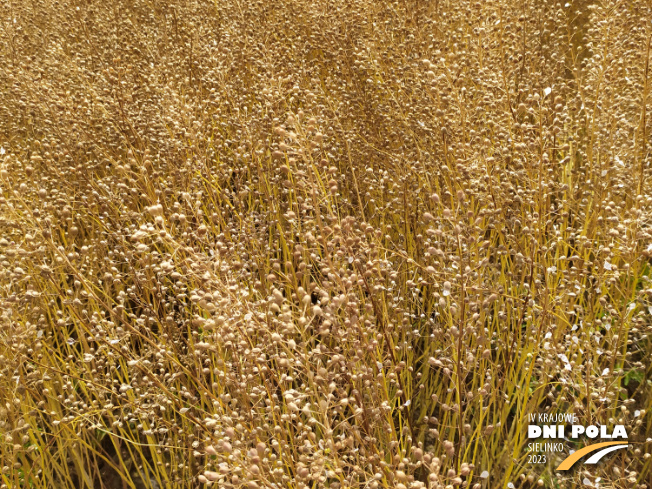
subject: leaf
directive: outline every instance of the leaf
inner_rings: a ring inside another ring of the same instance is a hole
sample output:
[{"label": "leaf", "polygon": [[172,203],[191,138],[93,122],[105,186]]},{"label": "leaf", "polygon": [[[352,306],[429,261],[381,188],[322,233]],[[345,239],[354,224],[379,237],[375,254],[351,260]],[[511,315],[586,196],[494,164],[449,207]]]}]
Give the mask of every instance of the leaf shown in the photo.
[{"label": "leaf", "polygon": [[623,383],[627,387],[629,383],[632,380],[638,383],[640,383],[643,381],[644,377],[643,373],[637,370],[631,370],[626,373]]}]

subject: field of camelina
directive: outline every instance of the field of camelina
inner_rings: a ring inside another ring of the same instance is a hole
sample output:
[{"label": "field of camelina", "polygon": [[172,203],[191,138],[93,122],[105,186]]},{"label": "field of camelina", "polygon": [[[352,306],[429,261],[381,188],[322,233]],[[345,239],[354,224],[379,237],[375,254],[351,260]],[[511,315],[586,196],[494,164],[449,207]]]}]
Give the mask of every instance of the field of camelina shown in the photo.
[{"label": "field of camelina", "polygon": [[0,0],[0,489],[539,489],[650,489],[652,477],[652,0]]}]

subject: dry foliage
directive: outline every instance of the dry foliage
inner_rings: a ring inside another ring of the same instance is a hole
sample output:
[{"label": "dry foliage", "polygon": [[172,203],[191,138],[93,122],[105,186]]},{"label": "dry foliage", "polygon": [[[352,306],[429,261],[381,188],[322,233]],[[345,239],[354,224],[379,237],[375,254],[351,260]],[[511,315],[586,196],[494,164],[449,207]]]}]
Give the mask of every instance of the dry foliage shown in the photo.
[{"label": "dry foliage", "polygon": [[[153,488],[213,486],[223,488],[578,488],[648,488],[651,471],[652,236],[650,50],[652,6],[649,0],[427,0],[101,1],[3,0],[0,5],[0,488]],[[551,456],[545,466],[527,464],[527,413],[575,413],[584,423],[625,424],[632,447],[595,466],[555,474],[560,457]]]}]

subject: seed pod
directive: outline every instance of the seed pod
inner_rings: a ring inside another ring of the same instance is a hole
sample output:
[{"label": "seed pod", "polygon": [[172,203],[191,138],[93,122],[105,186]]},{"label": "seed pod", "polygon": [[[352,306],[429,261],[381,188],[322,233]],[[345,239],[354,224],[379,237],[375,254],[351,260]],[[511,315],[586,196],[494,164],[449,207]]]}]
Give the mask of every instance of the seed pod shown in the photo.
[{"label": "seed pod", "polygon": [[442,288],[442,295],[446,297],[446,296],[450,296],[451,292],[451,288],[452,286],[450,282],[449,281],[445,281]]},{"label": "seed pod", "polygon": [[219,473],[212,471],[205,471],[204,474],[205,478],[209,480],[210,481],[216,481],[219,479],[220,475]]}]

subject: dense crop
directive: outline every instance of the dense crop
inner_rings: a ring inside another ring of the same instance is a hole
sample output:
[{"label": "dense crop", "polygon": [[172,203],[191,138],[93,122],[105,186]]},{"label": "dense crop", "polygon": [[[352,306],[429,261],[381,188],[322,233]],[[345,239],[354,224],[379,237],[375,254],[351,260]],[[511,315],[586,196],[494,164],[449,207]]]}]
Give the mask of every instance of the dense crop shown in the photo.
[{"label": "dense crop", "polygon": [[[651,475],[652,410],[652,168],[651,59],[652,5],[649,0],[400,0],[126,1],[17,0],[0,4],[0,488],[166,488],[170,487],[279,488],[575,488],[648,488]],[[624,424],[632,446],[596,465],[555,473],[563,454],[551,455],[543,466],[528,464],[526,429],[528,413],[575,413],[585,424]]]}]

